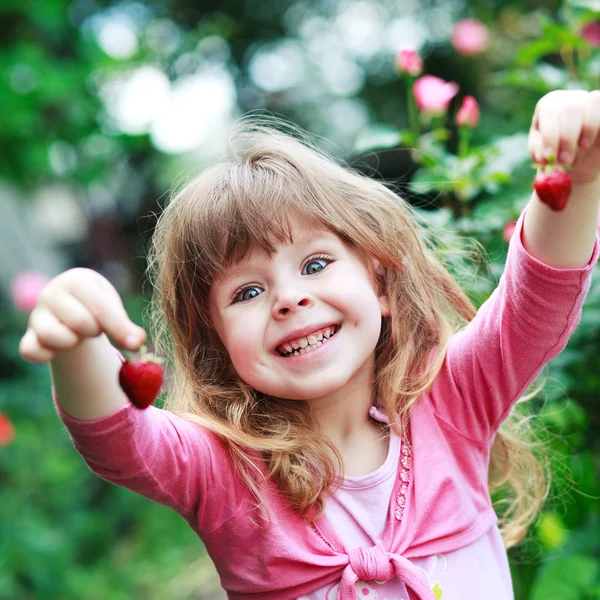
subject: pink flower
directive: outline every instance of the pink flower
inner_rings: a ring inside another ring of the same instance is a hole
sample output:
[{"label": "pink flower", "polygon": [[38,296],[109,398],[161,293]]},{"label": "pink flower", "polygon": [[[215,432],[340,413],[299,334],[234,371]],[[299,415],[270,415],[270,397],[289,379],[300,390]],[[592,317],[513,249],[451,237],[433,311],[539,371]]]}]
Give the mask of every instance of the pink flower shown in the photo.
[{"label": "pink flower", "polygon": [[600,46],[600,21],[593,21],[586,24],[580,31],[580,35],[592,46],[596,48]]},{"label": "pink flower", "polygon": [[463,101],[462,105],[457,114],[456,121],[459,126],[467,126],[472,128],[476,127],[479,121],[479,117],[480,113],[478,104],[474,97],[470,96],[466,96]]},{"label": "pink flower", "polygon": [[25,313],[30,313],[35,306],[39,295],[42,290],[48,282],[49,278],[42,274],[37,272],[28,271],[22,273],[15,278],[11,285],[11,295],[13,303],[18,310]]},{"label": "pink flower", "polygon": [[413,92],[418,109],[428,114],[435,115],[443,115],[447,110],[451,100],[459,92],[459,86],[454,82],[447,82],[440,78],[430,75],[425,75],[416,80],[413,86]]},{"label": "pink flower", "polygon": [[516,227],[516,221],[511,221],[505,225],[503,232],[503,239],[507,242],[505,243],[509,243],[512,236]]},{"label": "pink flower", "polygon": [[415,49],[411,48],[404,48],[399,51],[396,56],[396,64],[400,71],[415,76],[420,76],[423,67],[421,58]]},{"label": "pink flower", "polygon": [[8,417],[4,413],[0,413],[0,446],[6,446],[12,443],[16,435],[16,432],[14,426]]},{"label": "pink flower", "polygon": [[487,50],[489,43],[489,32],[487,27],[482,23],[475,19],[463,19],[455,24],[452,36],[451,41],[456,50],[462,55],[471,56],[479,54]]}]

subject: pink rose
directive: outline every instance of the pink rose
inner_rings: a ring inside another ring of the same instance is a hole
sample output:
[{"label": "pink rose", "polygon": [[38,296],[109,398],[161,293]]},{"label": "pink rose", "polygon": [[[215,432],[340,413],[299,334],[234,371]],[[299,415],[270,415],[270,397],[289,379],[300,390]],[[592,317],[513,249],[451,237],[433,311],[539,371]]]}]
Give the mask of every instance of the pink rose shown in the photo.
[{"label": "pink rose", "polygon": [[600,46],[600,21],[593,21],[586,24],[580,31],[580,35],[592,46],[596,48]]},{"label": "pink rose", "polygon": [[511,221],[505,225],[503,232],[503,239],[507,242],[505,243],[509,243],[512,236],[515,230],[517,221]]},{"label": "pink rose", "polygon": [[5,414],[0,412],[0,446],[6,446],[10,444],[14,441],[16,434],[14,426],[10,420]]},{"label": "pink rose", "polygon": [[420,76],[423,67],[421,58],[415,49],[411,48],[404,48],[397,53],[396,58],[396,64],[400,71],[415,76]]},{"label": "pink rose", "polygon": [[447,82],[440,78],[430,75],[425,75],[416,80],[413,86],[413,92],[418,109],[428,114],[435,115],[443,115],[447,110],[451,100],[459,92],[459,86],[454,82]]},{"label": "pink rose", "polygon": [[452,34],[451,41],[456,50],[462,55],[471,56],[479,54],[487,50],[489,43],[489,32],[487,27],[482,23],[475,19],[464,19],[456,23]]},{"label": "pink rose", "polygon": [[459,126],[467,126],[472,128],[476,127],[479,121],[479,117],[480,113],[478,104],[474,97],[470,96],[466,96],[463,101],[462,105],[457,114],[456,121]]},{"label": "pink rose", "polygon": [[30,313],[35,306],[39,295],[42,290],[48,282],[49,278],[40,273],[30,271],[22,273],[15,278],[11,285],[11,295],[13,303],[18,310],[25,313]]}]

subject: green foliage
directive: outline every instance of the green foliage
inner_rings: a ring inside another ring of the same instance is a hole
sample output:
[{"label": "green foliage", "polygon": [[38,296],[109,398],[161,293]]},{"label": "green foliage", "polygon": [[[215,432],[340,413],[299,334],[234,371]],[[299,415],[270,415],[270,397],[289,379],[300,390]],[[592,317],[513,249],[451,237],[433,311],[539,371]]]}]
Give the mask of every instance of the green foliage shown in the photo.
[{"label": "green foliage", "polygon": [[[186,581],[191,578],[208,589],[214,589],[214,579],[206,570],[207,558],[202,544],[184,520],[172,511],[123,489],[109,484],[92,473],[74,449],[70,439],[56,415],[50,396],[51,383],[48,366],[23,364],[27,366],[24,376],[3,382],[0,387],[0,409],[11,416],[17,430],[14,443],[0,449],[0,520],[2,527],[0,538],[0,600],[91,599],[117,598],[126,599],[141,597],[157,600],[172,596],[174,589],[180,589],[178,599],[198,598]],[[22,316],[8,312],[13,317],[5,323],[10,331],[8,347],[15,349],[14,341],[24,325]],[[199,570],[196,574],[188,573],[183,567],[194,563]]]},{"label": "green foliage", "polygon": [[559,557],[545,566],[541,571],[531,593],[531,600],[544,600],[548,598],[555,597],[567,600],[585,600],[600,597],[600,566],[597,560],[589,556],[575,554],[568,556]]}]

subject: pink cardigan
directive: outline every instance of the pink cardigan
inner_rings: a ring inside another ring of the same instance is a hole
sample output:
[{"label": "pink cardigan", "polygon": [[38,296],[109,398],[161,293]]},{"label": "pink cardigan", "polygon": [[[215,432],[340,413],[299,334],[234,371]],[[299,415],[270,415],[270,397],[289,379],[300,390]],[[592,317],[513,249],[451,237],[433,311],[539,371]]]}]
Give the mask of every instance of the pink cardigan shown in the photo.
[{"label": "pink cardigan", "polygon": [[589,263],[581,269],[555,269],[541,263],[526,252],[521,239],[524,209],[511,240],[505,270],[496,290],[478,311],[477,317],[451,339],[443,365],[430,392],[419,400],[411,416],[411,439],[392,494],[382,542],[373,547],[347,551],[324,516],[312,525],[296,517],[272,485],[267,485],[266,496],[276,523],[264,528],[223,443],[206,429],[153,406],[144,412],[128,406],[102,419],[86,422],[70,418],[56,402],[57,410],[85,461],[96,474],[176,510],[202,539],[220,575],[222,584],[230,599],[292,600],[342,578],[338,599],[355,599],[354,582],[398,577],[405,583],[413,598],[434,600],[434,595],[410,559],[450,552],[474,542],[497,522],[487,487],[489,453],[496,431],[514,403],[532,383],[547,362],[561,352],[578,322],[599,250],[597,239]]}]

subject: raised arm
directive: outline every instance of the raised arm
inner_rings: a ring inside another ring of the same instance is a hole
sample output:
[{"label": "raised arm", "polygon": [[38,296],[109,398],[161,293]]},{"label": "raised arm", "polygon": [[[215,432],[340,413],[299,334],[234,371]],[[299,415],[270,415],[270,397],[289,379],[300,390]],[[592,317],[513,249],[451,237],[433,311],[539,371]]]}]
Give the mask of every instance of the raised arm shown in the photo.
[{"label": "raised arm", "polygon": [[134,350],[142,344],[146,336],[145,331],[130,321],[117,292],[99,273],[86,269],[72,269],[53,279],[42,292],[20,344],[20,352],[25,359],[39,363],[50,362],[57,411],[70,434],[77,450],[93,472],[107,480],[174,509],[197,530],[200,522],[209,528],[227,518],[229,508],[237,506],[227,450],[214,436],[198,425],[155,407],[140,411],[128,401],[118,382],[121,360],[107,336],[123,348]]},{"label": "raised arm", "polygon": [[572,179],[573,187],[571,195],[563,211],[554,211],[541,201],[534,190],[524,221],[523,243],[528,252],[546,265],[557,268],[578,268],[588,264],[595,240],[600,206],[600,137],[598,133],[600,125],[600,91],[560,90],[546,95],[537,103],[529,136],[529,151],[535,162],[540,164],[550,156],[556,157],[559,164],[565,166]]},{"label": "raised arm", "polygon": [[107,416],[127,404],[127,399],[118,383],[118,373],[121,362],[107,338],[106,333],[124,348],[135,350],[145,341],[146,332],[129,320],[118,292],[103,276],[89,269],[78,268],[69,270],[54,278],[42,291],[35,307],[30,316],[28,326],[20,344],[20,353],[28,361],[40,363],[49,362],[54,386],[62,407],[69,415],[78,419],[90,420]]},{"label": "raised arm", "polygon": [[600,92],[567,91],[548,94],[538,104],[530,133],[530,150],[534,160],[541,163],[544,153],[558,155],[560,163],[568,165],[573,184],[572,192],[564,210],[557,213],[541,202],[535,191],[519,219],[510,244],[505,269],[498,286],[471,322],[451,339],[444,362],[431,393],[433,408],[439,416],[464,434],[480,441],[489,441],[514,403],[533,382],[547,363],[563,350],[579,321],[583,304],[590,284],[592,270],[598,258],[597,229],[600,195],[599,168],[600,162]]}]

